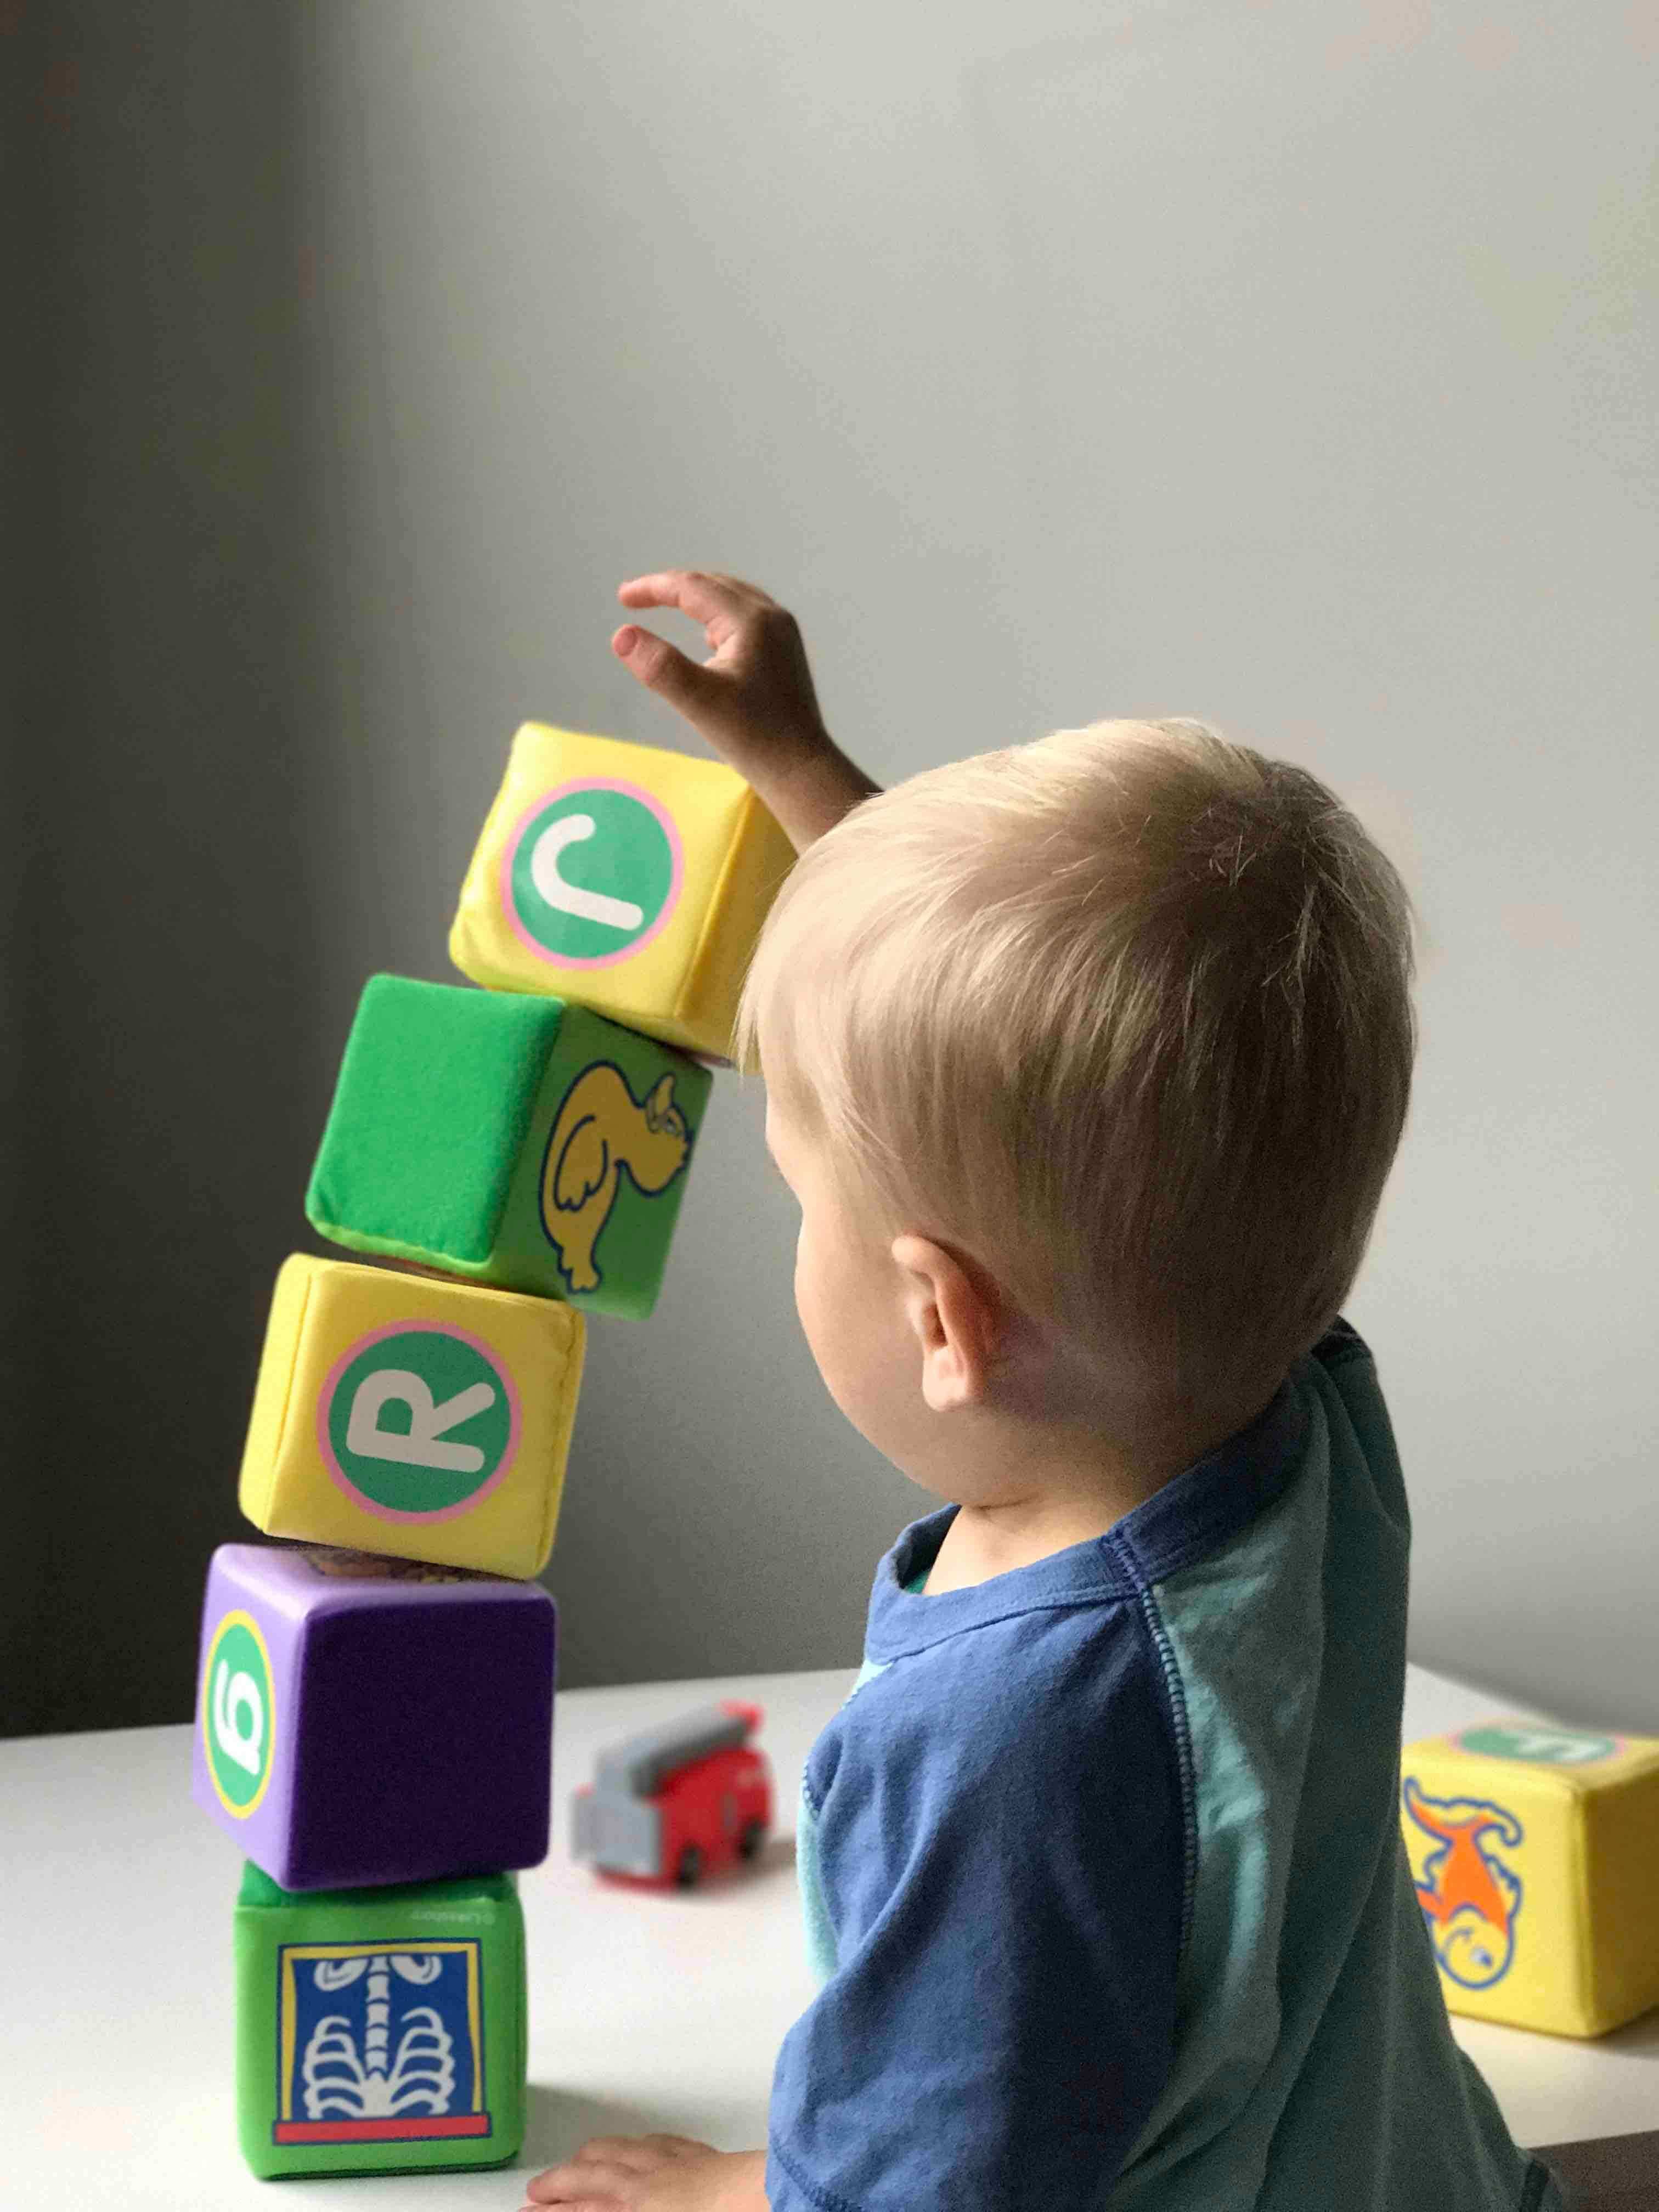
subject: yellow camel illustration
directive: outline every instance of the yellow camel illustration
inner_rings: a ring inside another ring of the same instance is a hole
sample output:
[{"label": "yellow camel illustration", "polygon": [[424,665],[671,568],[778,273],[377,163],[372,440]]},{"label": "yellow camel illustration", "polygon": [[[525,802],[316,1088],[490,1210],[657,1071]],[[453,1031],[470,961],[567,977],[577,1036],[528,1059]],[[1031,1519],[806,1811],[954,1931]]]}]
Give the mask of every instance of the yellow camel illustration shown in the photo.
[{"label": "yellow camel illustration", "polygon": [[613,1063],[600,1061],[586,1068],[564,1097],[550,1137],[542,1170],[540,1203],[544,1231],[559,1252],[561,1272],[576,1293],[598,1289],[603,1279],[593,1265],[593,1248],[613,1206],[621,1172],[625,1169],[639,1190],[653,1195],[668,1186],[684,1162],[690,1142],[684,1116],[672,1101],[673,1074],[663,1075],[641,1102],[635,1098],[625,1077]]}]

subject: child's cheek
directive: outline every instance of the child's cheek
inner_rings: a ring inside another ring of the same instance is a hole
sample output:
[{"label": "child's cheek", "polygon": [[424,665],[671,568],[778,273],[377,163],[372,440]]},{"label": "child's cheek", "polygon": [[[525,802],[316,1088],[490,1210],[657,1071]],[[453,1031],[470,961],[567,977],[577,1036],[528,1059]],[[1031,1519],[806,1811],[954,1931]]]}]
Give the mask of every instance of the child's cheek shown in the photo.
[{"label": "child's cheek", "polygon": [[817,1302],[807,1226],[804,1219],[797,1239],[793,1287],[798,1314],[809,1342],[817,1353]]},{"label": "child's cheek", "polygon": [[835,1284],[826,1281],[823,1255],[817,1248],[809,1224],[804,1220],[798,1240],[794,1283],[796,1306],[805,1335],[822,1376],[833,1398],[845,1410],[843,1365],[838,1339]]}]

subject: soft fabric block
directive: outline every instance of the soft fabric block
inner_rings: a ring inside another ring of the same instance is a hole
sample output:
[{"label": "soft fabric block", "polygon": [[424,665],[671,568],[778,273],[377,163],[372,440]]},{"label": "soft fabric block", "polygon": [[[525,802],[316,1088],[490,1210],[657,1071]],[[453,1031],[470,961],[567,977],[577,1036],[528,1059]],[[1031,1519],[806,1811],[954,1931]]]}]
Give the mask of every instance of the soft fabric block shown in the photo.
[{"label": "soft fabric block", "polygon": [[241,1511],[264,1533],[527,1578],[538,1574],[551,1549],[583,1363],[586,1322],[570,1304],[392,1269],[294,1255],[278,1272],[240,1479]]},{"label": "soft fabric block", "polygon": [[425,1881],[539,1864],[548,1847],[556,1626],[556,1603],[539,1584],[319,1547],[223,1545],[213,1553],[201,1627],[192,1779],[193,1798],[277,1884],[295,1891]]},{"label": "soft fabric block", "polygon": [[450,939],[450,956],[463,973],[492,989],[552,994],[587,1004],[628,1026],[693,1052],[726,1058],[742,979],[766,911],[795,858],[788,838],[744,779],[722,763],[527,722],[514,739],[506,778],[488,817],[464,885]]},{"label": "soft fabric block", "polygon": [[1406,1746],[1402,1759],[1401,1829],[1449,2010],[1569,2036],[1599,2036],[1659,2002],[1659,1739],[1498,1719]]},{"label": "soft fabric block", "polygon": [[525,2127],[527,2022],[523,1920],[514,1881],[508,1872],[441,1882],[300,1894],[285,1890],[250,1862],[234,1910],[239,2136],[245,2159],[257,2177],[410,2172],[506,2165],[518,2154]]},{"label": "soft fabric block", "polygon": [[602,1313],[643,1319],[654,1305],[712,1078],[708,1070],[672,1048],[557,998],[487,991],[383,975],[372,977],[362,995],[307,1194],[307,1214],[321,1236],[354,1249],[386,1255]]}]

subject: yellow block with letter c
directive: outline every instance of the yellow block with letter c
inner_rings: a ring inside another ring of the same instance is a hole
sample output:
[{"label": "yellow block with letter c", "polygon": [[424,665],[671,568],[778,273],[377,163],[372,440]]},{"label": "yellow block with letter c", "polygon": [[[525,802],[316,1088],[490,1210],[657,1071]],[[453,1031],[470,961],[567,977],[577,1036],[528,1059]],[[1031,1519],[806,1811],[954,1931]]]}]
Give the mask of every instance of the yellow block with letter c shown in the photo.
[{"label": "yellow block with letter c", "polygon": [[448,948],[461,972],[488,988],[547,994],[586,1005],[641,1033],[708,1056],[726,1058],[741,982],[764,915],[795,858],[787,837],[745,781],[724,763],[531,722],[515,734],[505,779],[488,816],[461,891]]}]

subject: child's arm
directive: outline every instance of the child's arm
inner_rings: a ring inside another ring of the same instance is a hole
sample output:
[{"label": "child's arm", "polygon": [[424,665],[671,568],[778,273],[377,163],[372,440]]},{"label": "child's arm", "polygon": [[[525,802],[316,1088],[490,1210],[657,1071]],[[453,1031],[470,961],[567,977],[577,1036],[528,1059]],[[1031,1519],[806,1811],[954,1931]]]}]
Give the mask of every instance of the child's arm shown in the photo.
[{"label": "child's arm", "polygon": [[613,633],[612,649],[636,678],[678,709],[708,743],[749,782],[800,852],[879,787],[839,750],[823,724],[800,634],[793,617],[760,588],[728,575],[675,568],[635,578],[619,586],[617,598],[629,608],[673,606],[703,624],[713,654],[700,665],[653,633],[628,623]]},{"label": "child's arm", "polygon": [[861,2212],[915,2212],[924,2205],[1000,2212],[1015,2204],[1069,2212],[1103,2205],[1170,2080],[1173,2061],[1188,1845],[1180,1754],[1153,1642],[1133,1605],[1118,1602],[1030,1613],[1024,1631],[989,1624],[963,1633],[915,1623],[913,1656],[866,1649],[890,1662],[853,1696],[808,1754],[796,1838],[833,1943],[835,1967],[781,2045],[769,2102],[768,2202],[772,2212],[842,2206]]}]

